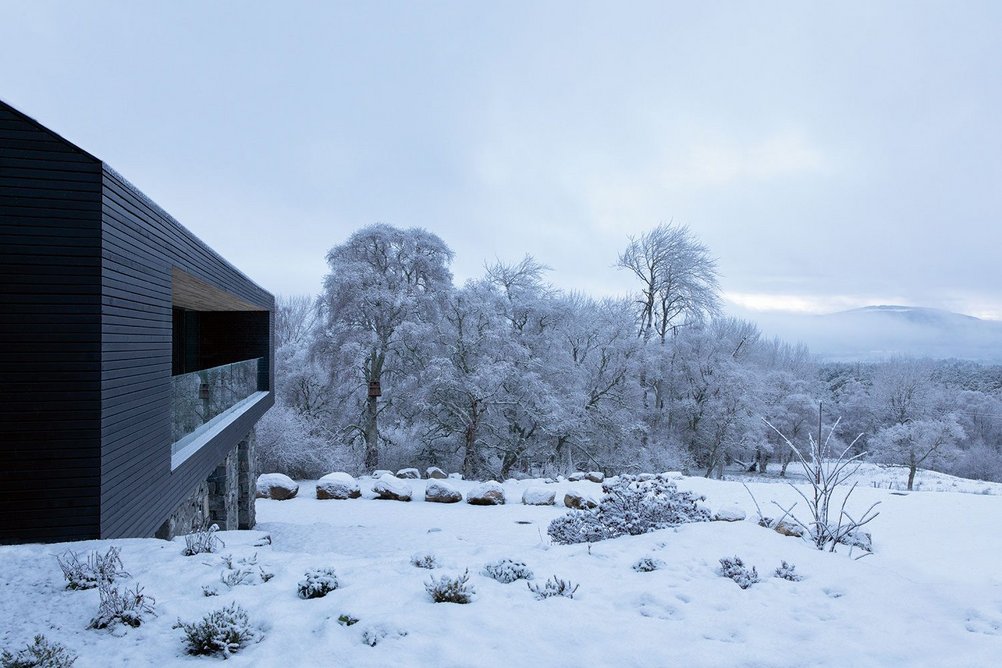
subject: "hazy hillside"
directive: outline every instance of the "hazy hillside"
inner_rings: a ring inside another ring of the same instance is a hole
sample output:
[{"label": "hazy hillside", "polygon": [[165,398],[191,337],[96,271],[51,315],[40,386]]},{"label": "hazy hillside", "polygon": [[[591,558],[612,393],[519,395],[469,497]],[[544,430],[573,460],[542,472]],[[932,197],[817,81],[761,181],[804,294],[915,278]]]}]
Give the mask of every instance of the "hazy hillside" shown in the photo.
[{"label": "hazy hillside", "polygon": [[751,316],[767,334],[805,343],[817,354],[828,360],[874,360],[900,356],[955,358],[1002,363],[1002,323],[936,309],[888,305],[881,305],[856,309],[827,315],[755,314]]}]

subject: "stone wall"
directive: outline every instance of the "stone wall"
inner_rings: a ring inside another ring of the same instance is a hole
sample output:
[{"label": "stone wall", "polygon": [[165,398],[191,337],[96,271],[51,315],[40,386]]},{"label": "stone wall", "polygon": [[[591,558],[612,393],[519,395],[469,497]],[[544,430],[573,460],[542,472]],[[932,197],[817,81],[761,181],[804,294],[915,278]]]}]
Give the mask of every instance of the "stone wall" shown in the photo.
[{"label": "stone wall", "polygon": [[205,481],[199,483],[157,531],[156,537],[169,540],[176,536],[185,535],[214,522],[222,530],[253,529],[255,522],[256,472],[254,468],[255,435],[252,431],[232,449]]},{"label": "stone wall", "polygon": [[209,486],[207,481],[202,481],[188,494],[180,505],[161,526],[156,533],[155,537],[170,540],[176,536],[188,534],[204,526],[209,518]]},{"label": "stone wall", "polygon": [[255,459],[256,436],[253,430],[238,445],[238,464],[239,478],[238,521],[240,529],[253,529],[256,523],[255,509],[256,491],[256,481],[257,477],[254,463]]},{"label": "stone wall", "polygon": [[238,520],[239,480],[237,448],[233,448],[208,478],[210,520],[217,525],[221,531],[238,529]]}]

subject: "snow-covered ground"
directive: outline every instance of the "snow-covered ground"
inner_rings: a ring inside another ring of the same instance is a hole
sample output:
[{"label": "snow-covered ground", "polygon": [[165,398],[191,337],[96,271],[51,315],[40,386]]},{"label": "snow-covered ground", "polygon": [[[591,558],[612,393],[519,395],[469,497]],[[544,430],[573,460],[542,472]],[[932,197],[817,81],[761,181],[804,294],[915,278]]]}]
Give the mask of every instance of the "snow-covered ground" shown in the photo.
[{"label": "snow-covered ground", "polygon": [[[702,523],[588,545],[551,545],[545,527],[566,509],[521,505],[522,490],[541,481],[510,481],[504,484],[507,506],[423,503],[424,481],[411,481],[415,502],[372,500],[372,479],[362,479],[363,499],[317,501],[312,482],[303,482],[298,497],[286,501],[258,500],[258,530],[221,534],[233,559],[253,557],[275,577],[258,585],[223,586],[221,554],[182,557],[184,543],[142,539],[0,547],[0,646],[16,649],[41,632],[80,655],[76,666],[185,665],[216,660],[185,656],[176,620],[192,621],[235,600],[264,626],[264,639],[231,657],[234,666],[997,666],[1002,656],[1001,498],[995,494],[907,493],[860,484],[852,504],[855,512],[878,500],[880,515],[871,525],[875,554],[862,559],[816,551],[808,544],[756,525],[754,504],[740,482],[684,478],[677,485],[705,496],[711,509],[739,506],[748,513],[747,521]],[[138,628],[98,631],[85,628],[99,605],[97,590],[67,591],[54,555],[66,550],[102,550],[120,545],[125,568],[156,600],[157,615]],[[574,598],[536,599],[522,580],[503,585],[480,574],[485,563],[505,557],[526,562],[540,584],[552,574],[580,585]],[[457,574],[469,569],[477,597],[468,605],[431,602],[424,585],[431,575]],[[295,589],[307,568],[334,567],[342,586],[322,599],[300,600]],[[718,574],[719,558],[736,555],[757,568],[763,581],[745,590]],[[775,514],[771,501],[789,505],[797,496],[789,486],[754,482],[748,484],[766,514]],[[795,583],[770,576],[783,560],[794,564],[804,580]],[[555,483],[558,502],[569,488],[600,496],[598,483]],[[442,565],[431,572],[411,565],[412,555],[432,552]],[[664,569],[638,574],[630,567],[645,555],[664,561]],[[337,623],[343,613],[361,620],[350,627]],[[220,596],[203,596],[205,585],[219,585]],[[450,481],[466,492],[474,483]],[[363,637],[380,639],[373,647]]]}]

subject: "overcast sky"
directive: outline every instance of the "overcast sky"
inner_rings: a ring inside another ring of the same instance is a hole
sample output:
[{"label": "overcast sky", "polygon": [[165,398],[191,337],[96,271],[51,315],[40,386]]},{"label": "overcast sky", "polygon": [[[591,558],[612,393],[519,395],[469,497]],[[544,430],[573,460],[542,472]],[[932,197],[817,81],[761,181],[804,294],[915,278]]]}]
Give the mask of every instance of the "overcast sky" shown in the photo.
[{"label": "overcast sky", "polygon": [[517,260],[527,252],[551,267],[553,284],[598,295],[626,293],[632,283],[612,266],[628,238],[669,219],[688,225],[718,259],[725,295],[735,308],[824,312],[877,303],[924,305],[1002,319],[1002,2],[681,3],[488,2],[31,2],[0,0],[0,97],[113,166],[255,281],[277,294],[316,293],[327,270],[324,253],[360,227],[375,222],[432,230],[454,249],[456,282],[479,275],[486,260]]}]

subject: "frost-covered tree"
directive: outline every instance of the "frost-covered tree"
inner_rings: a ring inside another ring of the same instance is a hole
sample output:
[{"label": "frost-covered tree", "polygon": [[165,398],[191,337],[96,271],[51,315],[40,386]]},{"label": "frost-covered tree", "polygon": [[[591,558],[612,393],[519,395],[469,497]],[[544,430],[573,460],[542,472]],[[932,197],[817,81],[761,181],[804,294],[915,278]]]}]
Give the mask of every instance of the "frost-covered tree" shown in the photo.
[{"label": "frost-covered tree", "polygon": [[514,400],[505,384],[514,382],[518,361],[526,352],[519,347],[502,317],[501,296],[485,281],[469,283],[450,297],[434,330],[434,338],[437,354],[429,363],[425,373],[427,379],[423,396],[428,418],[434,426],[431,434],[453,444],[460,453],[464,475],[471,478],[488,470],[485,435],[505,429],[499,415],[501,405]]},{"label": "frost-covered tree", "polygon": [[628,246],[618,258],[617,267],[630,271],[640,282],[640,292],[637,300],[639,333],[643,339],[657,338],[662,344],[675,334],[679,326],[719,313],[719,290],[715,260],[704,245],[699,242],[686,226],[674,223],[660,224],[652,230],[630,240]]},{"label": "frost-covered tree", "polygon": [[887,427],[879,432],[872,442],[877,449],[877,457],[882,461],[908,466],[907,490],[912,491],[917,468],[923,465],[927,466],[936,459],[956,456],[956,444],[965,437],[964,429],[958,424],[955,416],[948,415],[938,419],[907,420]]},{"label": "frost-covered tree", "polygon": [[368,390],[371,384],[384,390],[383,384],[397,374],[406,374],[403,364],[408,357],[407,348],[420,345],[440,315],[452,289],[452,275],[448,268],[454,254],[439,237],[423,229],[404,230],[378,223],[357,231],[346,242],[331,249],[327,256],[330,272],[325,278],[322,299],[323,327],[318,349],[330,358],[341,358],[356,380],[354,396],[363,403],[363,408],[354,425],[355,431],[363,436],[365,445],[364,467],[372,469],[379,465],[378,396]]},{"label": "frost-covered tree", "polygon": [[579,295],[571,295],[560,300],[558,321],[551,338],[545,365],[546,379],[555,402],[550,427],[552,442],[549,459],[565,472],[581,467],[602,469],[631,470],[666,462],[660,448],[651,447],[644,449],[642,442],[645,431],[641,390],[638,379],[644,344],[632,332],[632,307],[628,302],[611,300],[598,302]]},{"label": "frost-covered tree", "polygon": [[689,451],[695,464],[705,471],[707,478],[715,472],[719,478],[726,462],[745,457],[765,441],[760,421],[763,410],[752,353],[759,337],[757,329],[749,323],[734,319],[716,319],[706,326],[689,329],[677,337],[673,354],[672,390],[675,394],[671,411],[671,424]]}]

